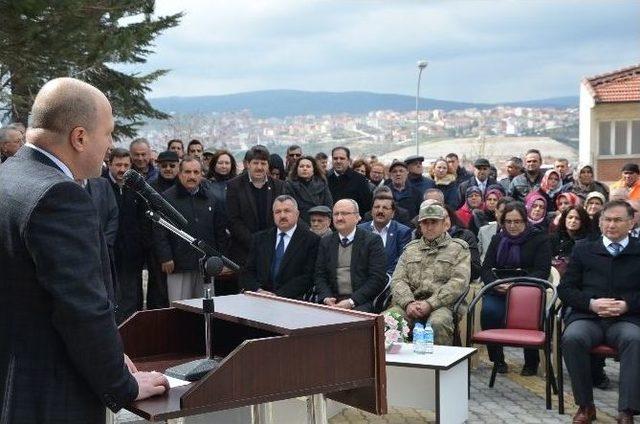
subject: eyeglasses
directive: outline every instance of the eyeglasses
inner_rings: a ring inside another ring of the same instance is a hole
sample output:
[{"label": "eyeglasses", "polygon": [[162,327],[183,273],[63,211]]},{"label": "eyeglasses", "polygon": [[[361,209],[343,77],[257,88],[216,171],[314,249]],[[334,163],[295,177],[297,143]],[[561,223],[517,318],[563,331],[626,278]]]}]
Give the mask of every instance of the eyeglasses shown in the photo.
[{"label": "eyeglasses", "polygon": [[333,217],[344,217],[353,214],[357,214],[357,212],[343,212],[339,211],[337,212],[333,212]]},{"label": "eyeglasses", "polygon": [[522,225],[526,222],[524,220],[518,219],[516,220],[504,220],[504,225],[507,226],[513,226]]}]

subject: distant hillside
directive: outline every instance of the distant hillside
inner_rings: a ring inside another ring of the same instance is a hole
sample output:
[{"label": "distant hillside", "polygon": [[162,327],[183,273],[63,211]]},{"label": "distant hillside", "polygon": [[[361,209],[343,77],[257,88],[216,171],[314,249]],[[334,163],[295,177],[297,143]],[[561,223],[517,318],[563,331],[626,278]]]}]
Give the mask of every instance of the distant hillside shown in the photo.
[{"label": "distant hillside", "polygon": [[[316,115],[345,113],[352,114],[362,114],[375,110],[411,111],[415,109],[415,97],[395,94],[382,94],[366,92],[312,92],[292,90],[268,90],[224,95],[188,97],[169,97],[150,99],[151,104],[156,108],[168,113],[196,113],[229,112],[249,109],[255,117],[280,117],[312,114]],[[425,98],[421,98],[420,109],[437,109],[450,110],[472,108],[488,108],[494,106],[489,104],[458,102]],[[554,99],[535,100],[518,103],[508,103],[512,106],[545,107],[567,107],[567,103],[577,106],[578,98],[563,97]]]}]

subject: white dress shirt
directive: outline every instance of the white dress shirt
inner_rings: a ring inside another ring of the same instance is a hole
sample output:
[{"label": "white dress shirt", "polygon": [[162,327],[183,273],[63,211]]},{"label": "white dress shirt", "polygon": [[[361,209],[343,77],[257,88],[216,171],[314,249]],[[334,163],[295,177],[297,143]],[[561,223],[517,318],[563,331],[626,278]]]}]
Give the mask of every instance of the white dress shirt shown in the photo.
[{"label": "white dress shirt", "polygon": [[[284,250],[286,253],[286,250],[297,227],[297,224],[289,230],[285,232],[284,241]],[[277,245],[279,244],[280,238],[282,231],[276,228],[277,229],[275,246],[277,250]]]}]

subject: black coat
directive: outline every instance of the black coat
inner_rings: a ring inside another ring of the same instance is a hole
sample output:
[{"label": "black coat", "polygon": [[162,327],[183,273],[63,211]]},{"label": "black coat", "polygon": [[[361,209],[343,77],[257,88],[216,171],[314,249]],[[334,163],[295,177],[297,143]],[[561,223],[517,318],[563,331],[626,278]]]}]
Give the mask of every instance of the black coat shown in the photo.
[{"label": "black coat", "polygon": [[144,237],[145,231],[145,220],[148,220],[144,215],[146,208],[144,200],[134,191],[125,186],[120,186],[111,180],[109,180],[115,196],[119,212],[118,221],[118,229],[114,247],[117,265],[120,261],[137,262],[144,261],[145,250],[151,245],[151,241]]},{"label": "black coat", "polygon": [[[259,224],[258,211],[247,172],[235,177],[227,182],[226,200],[228,225],[231,235],[229,246],[229,256],[242,266],[245,262],[251,243],[252,235],[261,230]],[[274,199],[284,192],[284,182],[268,177],[266,184],[268,192],[268,206],[263,217],[266,221],[268,228],[274,227],[272,207]]]},{"label": "black coat", "polygon": [[605,298],[623,299],[629,307],[629,311],[620,317],[603,319],[614,321],[618,320],[631,322],[640,326],[640,240],[630,237],[628,246],[621,253],[614,257],[609,253],[600,237],[596,240],[586,240],[578,242],[574,247],[569,262],[568,267],[558,287],[558,294],[564,305],[571,307],[566,316],[566,323],[581,319],[602,319],[589,310],[590,299]]},{"label": "black coat", "polygon": [[418,216],[419,207],[423,199],[423,195],[418,188],[407,183],[403,191],[399,191],[394,187],[392,182],[390,181],[384,185],[390,188],[396,205],[401,207],[407,210],[411,217]]},{"label": "black coat", "polygon": [[329,187],[334,203],[342,199],[352,199],[356,201],[361,215],[371,210],[372,202],[372,193],[369,188],[368,181],[365,177],[349,168],[345,173],[339,176],[333,171],[329,172],[327,179]]},{"label": "black coat", "polygon": [[154,179],[149,181],[149,185],[155,189],[158,193],[162,193],[167,190],[171,187],[178,181],[177,177],[171,180],[164,178],[161,174],[157,174],[157,175]]},{"label": "black coat", "polygon": [[471,265],[470,280],[472,281],[478,278],[481,273],[481,261],[477,238],[471,231],[466,229],[454,226],[448,231],[451,237],[463,240],[468,244],[470,253],[470,267]]},{"label": "black coat", "polygon": [[[374,299],[384,288],[388,279],[385,272],[386,264],[386,253],[380,236],[357,227],[352,246],[351,266],[350,270],[353,293],[351,297],[357,307],[361,305],[370,305]],[[336,230],[332,235],[321,239],[317,257],[314,281],[318,295],[318,300],[322,303],[325,298],[338,297],[337,273],[339,238],[339,234]]]},{"label": "black coat", "polygon": [[[181,229],[193,237],[204,242],[211,247],[218,250],[225,236],[224,225],[218,204],[215,200],[213,194],[209,192],[204,184],[200,185],[198,190],[194,195],[187,191],[178,180],[174,186],[162,193],[163,197],[179,212],[183,215],[188,222],[187,226]],[[158,226],[154,232],[156,254],[159,262],[163,263],[174,260],[174,272],[185,272],[199,270],[199,259],[202,255],[181,238]]]},{"label": "black coat", "polygon": [[301,299],[310,289],[313,285],[313,279],[316,259],[320,237],[313,233],[303,221],[299,221],[296,229],[287,247],[275,280],[272,281],[270,275],[271,265],[275,252],[277,236],[277,227],[259,232],[254,235],[251,249],[248,256],[247,263],[240,280],[241,287],[247,290],[254,290],[263,289],[274,293],[279,296],[297,299]]},{"label": "black coat", "polygon": [[[527,240],[522,244],[520,253],[521,263],[518,267],[527,272],[527,276],[546,280],[549,278],[551,266],[551,245],[547,234],[534,229]],[[501,267],[496,264],[496,259],[500,237],[499,233],[492,237],[481,270],[481,279],[484,284],[489,284],[497,279],[492,270],[494,268],[500,269]]]},{"label": "black coat", "polygon": [[[458,191],[459,203],[457,208],[462,207],[466,200],[466,190],[470,187],[479,187],[475,176],[473,174],[471,177],[464,181],[460,183],[458,187]],[[493,177],[488,177],[485,186],[484,192],[482,194],[484,200],[488,188],[493,185],[497,185],[497,181]]]},{"label": "black coat", "polygon": [[105,421],[105,406],[115,411],[130,403],[137,395],[137,384],[124,364],[122,346],[107,293],[109,274],[107,249],[93,202],[87,191],[66,176],[42,153],[25,146],[0,167],[0,241],[0,370],[0,423],[96,423]]},{"label": "black coat", "polygon": [[327,183],[323,178],[314,177],[311,181],[307,182],[287,180],[284,187],[284,193],[290,195],[296,199],[301,219],[308,223],[310,219],[308,214],[308,210],[316,206],[326,206],[331,209],[333,206],[333,199]]}]

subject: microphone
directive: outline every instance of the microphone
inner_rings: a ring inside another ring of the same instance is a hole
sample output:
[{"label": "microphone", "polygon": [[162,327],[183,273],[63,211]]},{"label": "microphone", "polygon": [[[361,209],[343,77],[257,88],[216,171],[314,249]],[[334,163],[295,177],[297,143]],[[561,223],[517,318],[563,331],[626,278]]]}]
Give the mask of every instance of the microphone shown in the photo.
[{"label": "microphone", "polygon": [[188,225],[188,222],[180,212],[179,212],[165,199],[145,181],[143,176],[133,169],[129,169],[123,176],[124,184],[136,192],[149,203],[150,207],[162,213],[171,221],[180,226],[184,227]]}]

